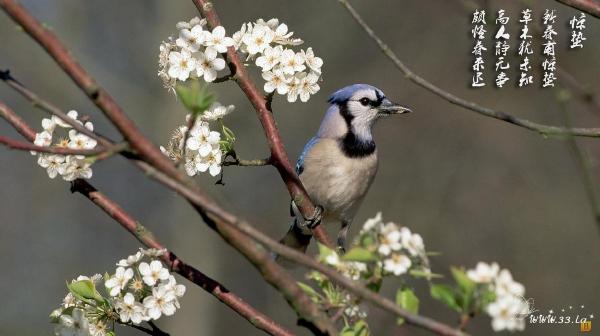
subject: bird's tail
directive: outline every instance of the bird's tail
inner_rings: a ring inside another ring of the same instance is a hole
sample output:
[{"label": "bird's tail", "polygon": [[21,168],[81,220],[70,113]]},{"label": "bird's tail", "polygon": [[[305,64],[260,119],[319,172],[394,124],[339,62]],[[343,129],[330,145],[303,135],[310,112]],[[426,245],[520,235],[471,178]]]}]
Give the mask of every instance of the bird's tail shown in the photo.
[{"label": "bird's tail", "polygon": [[[297,222],[297,219],[295,218],[289,229],[282,239],[280,239],[280,243],[284,245],[299,251],[305,253],[310,243],[312,236],[309,230],[303,230]],[[274,256],[276,261],[287,268],[293,265],[280,256],[275,254]]]}]

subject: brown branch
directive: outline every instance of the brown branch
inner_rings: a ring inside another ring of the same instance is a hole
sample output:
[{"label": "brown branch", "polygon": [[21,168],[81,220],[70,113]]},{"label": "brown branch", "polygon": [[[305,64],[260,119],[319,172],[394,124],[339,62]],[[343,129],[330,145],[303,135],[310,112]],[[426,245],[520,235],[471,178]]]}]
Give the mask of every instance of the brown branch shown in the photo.
[{"label": "brown branch", "polygon": [[569,6],[587,13],[600,19],[600,2],[593,0],[555,0],[565,5]]},{"label": "brown branch", "polygon": [[25,138],[32,142],[35,140],[36,135],[36,131],[32,128],[21,118],[16,114],[7,106],[2,102],[0,102],[0,116],[6,120],[10,124]]},{"label": "brown branch", "polygon": [[502,111],[482,106],[454,95],[433,84],[416,74],[406,66],[390,48],[373,30],[364,20],[356,10],[351,6],[347,0],[338,0],[350,14],[353,18],[368,35],[377,44],[380,49],[404,75],[407,79],[451,103],[485,116],[497,119],[547,136],[572,134],[573,136],[594,137],[600,137],[600,128],[569,128],[545,125],[530,121],[526,119],[518,118],[512,115]]},{"label": "brown branch", "polygon": [[89,137],[94,139],[103,146],[110,147],[113,143],[106,138],[101,136],[85,127],[81,124],[71,118],[60,109],[47,101],[41,98],[18,81],[10,74],[9,70],[0,70],[0,80],[4,81],[7,85],[16,91],[32,103],[34,107],[37,107],[50,114],[56,116],[79,132]]},{"label": "brown branch", "polygon": [[[161,258],[169,265],[171,269],[202,288],[224,303],[259,329],[263,330],[272,335],[293,335],[293,334],[262,313],[251,306],[215,280],[209,277],[180,259],[172,252],[168,250]],[[147,247],[161,249],[165,248],[154,236],[149,230],[136,220],[117,204],[84,180],[79,179],[72,182],[71,191],[80,193],[86,197],[114,219],[138,239],[143,244]]]},{"label": "brown branch", "polygon": [[[588,198],[597,227],[600,229],[600,197],[593,179],[592,169],[588,156],[585,152],[579,145],[576,138],[572,136],[567,136],[567,143],[572,153],[574,159],[581,173],[582,178],[582,182]],[[567,94],[563,95],[559,92],[556,98],[561,108],[565,126],[569,127],[571,123],[571,118],[567,109],[568,102],[570,98]]]},{"label": "brown branch", "polygon": [[109,148],[105,148],[103,147],[86,150],[78,149],[74,149],[66,147],[51,147],[39,146],[26,142],[15,140],[0,135],[0,143],[12,149],[45,153],[64,155],[96,156],[102,159],[107,158],[124,150],[127,148],[127,144],[118,144]]},{"label": "brown branch", "polygon": [[238,157],[234,155],[233,159],[231,161],[225,160],[222,163],[223,166],[264,166],[269,165],[271,164],[271,160],[270,158],[264,159],[242,159],[236,158]]},{"label": "brown branch", "polygon": [[[229,47],[227,53],[228,63],[231,73],[235,74],[233,78],[244,93],[253,106],[261,123],[271,151],[271,162],[277,169],[286,186],[291,197],[294,201],[305,218],[310,218],[315,214],[316,209],[300,180],[295,172],[289,159],[278,130],[268,101],[252,80],[249,75],[246,68],[233,47]],[[193,0],[193,2],[201,13],[207,19],[208,25],[212,28],[222,25],[214,8],[213,3],[207,0]],[[322,243],[329,246],[333,246],[333,243],[321,225],[314,229],[314,236]]]}]

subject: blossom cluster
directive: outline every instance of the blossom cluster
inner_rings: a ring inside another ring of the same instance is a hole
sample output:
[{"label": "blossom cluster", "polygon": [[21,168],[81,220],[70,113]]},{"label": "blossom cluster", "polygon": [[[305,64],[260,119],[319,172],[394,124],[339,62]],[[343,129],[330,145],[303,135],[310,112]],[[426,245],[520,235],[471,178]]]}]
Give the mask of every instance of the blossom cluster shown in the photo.
[{"label": "blossom cluster", "polygon": [[[56,116],[49,118],[43,118],[42,123],[43,131],[36,134],[34,144],[43,147],[52,147],[67,148],[83,150],[88,150],[96,147],[97,141],[73,129],[71,125]],[[41,167],[45,168],[49,177],[53,179],[59,174],[65,181],[72,181],[78,178],[83,178],[88,179],[92,177],[91,160],[84,156],[76,155],[64,155],[39,153],[32,151],[31,153],[38,156],[38,163]],[[79,120],[77,111],[72,110],[66,115],[89,130],[93,132],[93,125],[90,121],[83,122]],[[59,130],[64,130],[64,132],[59,132]]]},{"label": "blossom cluster", "polygon": [[[104,336],[114,334],[109,328],[115,322],[137,324],[147,321],[156,320],[163,316],[173,315],[180,306],[179,299],[185,294],[185,286],[178,284],[175,278],[163,264],[157,259],[165,250],[147,249],[141,249],[137,253],[119,261],[114,274],[102,276],[98,274],[91,277],[80,276],[68,285],[70,291],[64,299],[61,307],[52,312],[51,317],[56,324],[55,335],[60,336],[72,335],[91,336]],[[108,295],[104,297],[97,290],[103,283]]]},{"label": "blossom cluster", "polygon": [[289,32],[286,24],[280,23],[278,19],[274,18],[265,22],[262,18],[252,23],[244,23],[239,31],[233,35],[236,48],[247,55],[249,60],[253,59],[257,67],[261,68],[262,76],[265,81],[264,90],[268,93],[276,92],[281,95],[286,95],[288,102],[295,102],[299,97],[302,102],[306,102],[314,94],[318,92],[320,88],[318,82],[321,76],[322,59],[316,56],[311,48],[297,52],[288,47],[303,44],[302,40],[292,37],[294,32]]},{"label": "blossom cluster", "polygon": [[509,331],[524,330],[525,326],[525,319],[530,311],[529,303],[524,299],[525,289],[521,283],[514,281],[512,275],[508,269],[501,269],[497,263],[488,264],[483,262],[479,262],[474,269],[467,270],[466,275],[475,283],[485,286],[495,294],[495,300],[487,305],[486,311],[492,318],[492,327],[494,331],[509,330]]},{"label": "blossom cluster", "polygon": [[165,41],[162,42],[159,48],[159,70],[158,74],[167,88],[173,88],[176,80],[185,81],[189,78],[202,78],[207,82],[213,82],[217,77],[217,73],[225,68],[225,60],[219,57],[219,53],[225,53],[228,47],[233,46],[233,39],[226,36],[225,29],[221,26],[215,27],[212,31],[204,29],[206,25],[206,20],[195,17],[190,22],[179,22],[177,26],[179,33],[177,38],[170,37]]},{"label": "blossom cluster", "polygon": [[372,241],[377,253],[383,261],[383,268],[384,272],[398,276],[407,273],[412,267],[417,268],[424,274],[430,273],[429,265],[422,237],[418,234],[412,233],[410,229],[406,227],[400,227],[394,222],[383,223],[381,213],[378,213],[375,217],[367,220],[362,228],[359,239],[363,241]]},{"label": "blossom cluster", "polygon": [[[381,286],[383,279],[390,276],[399,276],[409,273],[414,276],[431,277],[431,273],[423,241],[421,236],[411,232],[408,228],[399,226],[393,222],[384,223],[380,212],[375,217],[367,220],[355,241],[347,253],[342,254],[319,244],[319,261],[334,268],[341,274],[353,280],[362,282],[377,291]],[[360,299],[348,293],[319,272],[313,271],[308,274],[308,278],[316,282],[323,294],[318,294],[307,285],[301,284],[306,292],[318,303],[324,307],[330,307],[341,308],[346,321],[355,322],[366,317],[366,313],[360,306]]]},{"label": "blossom cluster", "polygon": [[[183,125],[174,130],[167,147],[161,147],[161,151],[175,162],[183,162],[186,172],[190,176],[194,176],[201,172],[209,172],[211,176],[216,176],[220,174],[222,161],[225,153],[221,150],[221,133],[211,130],[209,122],[219,120],[233,111],[234,105],[224,106],[217,102],[215,102],[205,111],[195,119],[191,128],[189,130],[187,125]],[[192,116],[188,114],[186,120],[189,126],[192,120]]]},{"label": "blossom cluster", "polygon": [[173,89],[177,81],[184,82],[190,78],[201,78],[207,82],[213,82],[217,77],[218,72],[225,68],[226,61],[218,55],[225,53],[228,47],[234,47],[236,51],[246,54],[246,61],[252,60],[261,70],[262,77],[265,81],[264,90],[268,93],[276,93],[287,96],[288,102],[295,102],[299,98],[303,103],[320,90],[319,83],[321,75],[322,59],[314,55],[312,48],[295,51],[290,47],[302,44],[302,40],[292,37],[294,32],[289,32],[287,25],[276,19],[265,21],[261,19],[243,24],[241,28],[230,37],[226,36],[225,29],[221,26],[216,27],[211,31],[205,30],[206,20],[197,17],[188,22],[181,22],[176,25],[179,30],[178,38],[171,37],[161,43],[159,50],[159,76],[167,89]]}]

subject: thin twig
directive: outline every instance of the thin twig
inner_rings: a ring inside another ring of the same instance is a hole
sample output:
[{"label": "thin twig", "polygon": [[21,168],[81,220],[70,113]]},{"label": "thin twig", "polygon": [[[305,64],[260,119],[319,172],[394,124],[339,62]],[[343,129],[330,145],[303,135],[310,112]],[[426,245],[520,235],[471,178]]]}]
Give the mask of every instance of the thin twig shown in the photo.
[{"label": "thin twig", "polygon": [[2,80],[10,87],[19,93],[31,102],[35,108],[37,107],[51,115],[55,115],[56,116],[79,132],[89,137],[94,139],[104,146],[109,147],[112,143],[111,141],[86,128],[86,127],[70,117],[60,109],[41,98],[18,81],[11,75],[9,70],[0,70],[0,80]]},{"label": "thin twig", "polygon": [[[567,142],[579,169],[581,173],[582,180],[593,214],[594,218],[599,230],[600,228],[600,197],[593,179],[592,171],[588,157],[584,150],[578,145],[576,138],[571,135],[567,135]],[[560,97],[560,92],[557,98],[563,117],[566,128],[571,125],[571,118],[567,109],[568,97]]]},{"label": "thin twig", "polygon": [[557,0],[557,1],[566,5],[585,12],[600,19],[600,2],[593,0]]},{"label": "thin twig", "polygon": [[122,143],[107,149],[107,148],[102,147],[91,149],[76,149],[65,147],[38,146],[30,143],[16,140],[1,136],[0,137],[0,143],[12,149],[27,151],[64,155],[74,155],[98,157],[105,159],[124,150],[129,146],[125,143]]},{"label": "thin twig", "polygon": [[404,75],[407,79],[433,93],[444,99],[450,103],[475,112],[482,115],[504,121],[508,123],[534,131],[546,136],[571,134],[575,136],[594,137],[600,137],[600,128],[569,128],[545,125],[519,118],[502,111],[478,105],[477,103],[465,100],[446,91],[428,81],[416,74],[406,66],[390,48],[373,30],[364,20],[356,10],[351,6],[347,0],[338,0],[350,14],[353,18],[368,35],[377,44],[380,49],[394,64]]},{"label": "thin twig", "polygon": [[271,158],[263,159],[240,159],[236,157],[234,157],[232,161],[225,160],[222,163],[223,166],[264,166],[269,165],[271,164],[270,159]]}]

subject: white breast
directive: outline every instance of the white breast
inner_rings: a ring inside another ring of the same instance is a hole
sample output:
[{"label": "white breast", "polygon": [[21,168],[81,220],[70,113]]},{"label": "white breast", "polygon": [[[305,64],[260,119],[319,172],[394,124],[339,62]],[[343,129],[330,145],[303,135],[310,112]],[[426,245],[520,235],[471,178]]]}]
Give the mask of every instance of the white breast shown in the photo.
[{"label": "white breast", "polygon": [[370,186],[377,170],[377,152],[362,158],[348,158],[342,152],[336,139],[320,139],[304,158],[304,170],[300,177],[312,200],[325,208],[325,216],[334,219],[351,219],[354,215],[363,198]]}]

